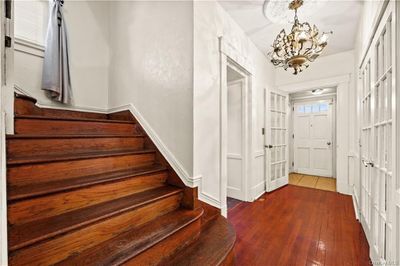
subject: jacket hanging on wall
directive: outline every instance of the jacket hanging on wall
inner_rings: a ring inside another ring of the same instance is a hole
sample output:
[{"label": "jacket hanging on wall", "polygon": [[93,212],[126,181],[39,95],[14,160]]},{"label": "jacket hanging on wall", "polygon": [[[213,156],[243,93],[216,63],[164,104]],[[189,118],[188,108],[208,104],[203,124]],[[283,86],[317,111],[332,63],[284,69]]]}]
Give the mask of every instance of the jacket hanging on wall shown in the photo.
[{"label": "jacket hanging on wall", "polygon": [[46,91],[49,97],[61,103],[71,103],[72,97],[71,81],[70,76],[68,43],[66,26],[63,15],[63,0],[53,0],[53,4],[50,13],[46,39],[46,46],[44,56],[44,60],[42,82],[42,89]]}]

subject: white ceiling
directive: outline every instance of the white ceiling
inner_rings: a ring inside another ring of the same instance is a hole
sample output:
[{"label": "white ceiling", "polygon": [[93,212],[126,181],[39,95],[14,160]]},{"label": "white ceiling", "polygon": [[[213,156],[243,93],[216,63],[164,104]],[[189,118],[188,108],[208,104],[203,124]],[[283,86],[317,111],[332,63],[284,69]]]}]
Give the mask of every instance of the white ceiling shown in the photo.
[{"label": "white ceiling", "polygon": [[[347,51],[354,48],[358,23],[360,18],[362,6],[362,1],[350,0],[318,0],[325,2],[313,11],[307,10],[307,17],[302,16],[302,8],[298,9],[298,16],[301,23],[307,21],[311,24],[315,24],[319,28],[320,32],[333,30],[333,34],[329,37],[328,45],[324,50],[323,55],[327,55]],[[291,28],[291,24],[275,24],[268,20],[263,13],[263,5],[264,1],[260,0],[237,1],[231,0],[219,0],[220,4],[241,27],[263,53],[269,52],[273,41],[283,27],[288,33]],[[304,8],[310,8],[310,6]]]}]

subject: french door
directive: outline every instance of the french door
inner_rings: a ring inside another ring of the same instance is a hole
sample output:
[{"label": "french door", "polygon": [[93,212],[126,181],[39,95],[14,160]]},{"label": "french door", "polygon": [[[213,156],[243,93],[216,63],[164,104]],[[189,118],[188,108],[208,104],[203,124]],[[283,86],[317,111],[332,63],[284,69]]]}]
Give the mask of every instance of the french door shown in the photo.
[{"label": "french door", "polygon": [[[396,250],[396,239],[395,235],[396,227],[394,200],[395,193],[394,166],[396,132],[394,123],[395,111],[395,75],[394,68],[396,47],[395,46],[394,2],[390,2],[385,11],[363,63],[361,70],[363,82],[361,94],[361,162],[361,221],[367,236],[370,246],[371,258],[374,264],[385,265],[399,260]],[[398,207],[396,212],[400,213]],[[399,181],[396,186],[399,188]]]},{"label": "french door", "polygon": [[294,103],[293,119],[294,147],[294,170],[299,173],[313,175],[329,177],[333,176],[332,170],[333,154],[333,125],[332,112],[333,100],[321,100],[319,101]]},{"label": "french door", "polygon": [[266,91],[265,95],[266,109],[265,113],[266,121],[265,147],[266,161],[266,190],[269,192],[288,184],[288,157],[289,153],[288,148],[288,111],[289,107],[288,102],[288,94],[280,91]]}]

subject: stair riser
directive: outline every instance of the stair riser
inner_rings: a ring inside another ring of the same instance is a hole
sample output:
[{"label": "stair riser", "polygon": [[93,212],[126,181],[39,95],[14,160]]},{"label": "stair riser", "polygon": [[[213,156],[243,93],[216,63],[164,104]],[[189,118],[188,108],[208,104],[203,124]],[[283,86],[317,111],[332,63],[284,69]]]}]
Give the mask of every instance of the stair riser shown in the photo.
[{"label": "stair riser", "polygon": [[[198,239],[200,233],[201,227],[201,220],[199,219],[181,229],[175,233],[152,247],[141,253],[137,256],[124,263],[124,266],[149,265],[157,265],[175,254]],[[113,265],[119,265],[118,263]]]},{"label": "stair riser", "polygon": [[144,137],[118,137],[114,138],[88,138],[44,139],[7,139],[7,158],[10,159],[18,158],[18,156],[25,156],[28,154],[33,157],[36,156],[56,154],[70,154],[90,152],[99,152],[103,151],[107,152],[115,150],[138,150],[144,148]]},{"label": "stair riser", "polygon": [[141,225],[161,215],[165,214],[178,208],[180,203],[181,195],[179,194],[163,199],[159,200],[154,203],[146,205],[141,208],[131,211],[122,214],[83,228],[74,231],[47,241],[13,252],[10,256],[10,265],[51,265],[63,260],[77,252],[85,250],[111,238],[125,231]]},{"label": "stair riser", "polygon": [[90,206],[126,196],[143,191],[162,186],[164,185],[168,175],[166,171],[157,174],[140,176],[112,183],[97,185],[82,189],[36,198],[29,200],[20,201],[9,205],[8,208],[8,222],[11,224],[24,223],[61,214],[78,209]]},{"label": "stair riser", "polygon": [[63,110],[59,109],[41,108],[37,107],[34,103],[26,99],[16,98],[14,105],[15,115],[32,115],[49,116],[53,117],[72,118],[79,118],[102,119],[106,119],[108,118],[107,114],[97,113],[86,112],[74,111]]},{"label": "stair riser", "polygon": [[145,154],[123,155],[100,158],[85,159],[59,162],[32,164],[8,167],[7,171],[8,177],[8,184],[14,186],[40,182],[44,182],[74,178],[90,175],[100,174],[107,172],[116,171],[141,166],[150,165],[154,163],[155,157],[155,153],[147,153]]},{"label": "stair riser", "polygon": [[101,135],[112,134],[117,135],[136,134],[140,133],[138,129],[136,124],[128,123],[113,123],[101,122],[79,121],[56,120],[36,119],[15,118],[15,134],[34,134],[41,135],[56,134],[60,135],[67,134],[65,135],[72,134],[78,135],[93,134]]}]

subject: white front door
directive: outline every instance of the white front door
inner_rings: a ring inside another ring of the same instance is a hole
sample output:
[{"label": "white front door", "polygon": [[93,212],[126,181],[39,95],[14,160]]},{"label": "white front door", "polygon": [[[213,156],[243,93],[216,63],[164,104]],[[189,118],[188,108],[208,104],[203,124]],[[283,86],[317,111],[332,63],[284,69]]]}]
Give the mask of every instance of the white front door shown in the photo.
[{"label": "white front door", "polygon": [[265,110],[266,118],[265,150],[266,158],[266,190],[269,192],[288,184],[288,163],[289,159],[288,142],[288,111],[289,107],[288,102],[288,94],[280,91],[266,91],[265,95],[266,111]]},{"label": "white front door", "polygon": [[399,176],[396,183],[393,177],[395,172],[396,138],[395,120],[396,112],[395,96],[396,91],[394,69],[396,47],[394,38],[395,34],[394,26],[394,2],[391,1],[382,17],[362,66],[361,71],[363,82],[363,87],[360,95],[362,120],[361,127],[361,158],[362,162],[361,173],[361,221],[369,242],[371,258],[375,265],[398,265],[400,258],[399,220],[395,223],[400,217],[400,204],[394,200],[400,198],[399,187]]},{"label": "white front door", "polygon": [[331,177],[333,176],[332,170],[333,154],[333,127],[332,112],[333,100],[324,100],[322,101],[318,101],[294,104],[293,122],[294,144],[294,170],[299,173],[313,175]]},{"label": "white front door", "polygon": [[228,128],[227,133],[228,137],[227,146],[227,173],[228,179],[227,196],[233,198],[245,201],[245,196],[244,189],[245,191],[244,176],[244,143],[243,139],[245,127],[244,122],[244,97],[243,92],[244,80],[239,80],[229,83],[228,84],[228,102],[227,106],[228,112],[227,114],[228,118]]}]

